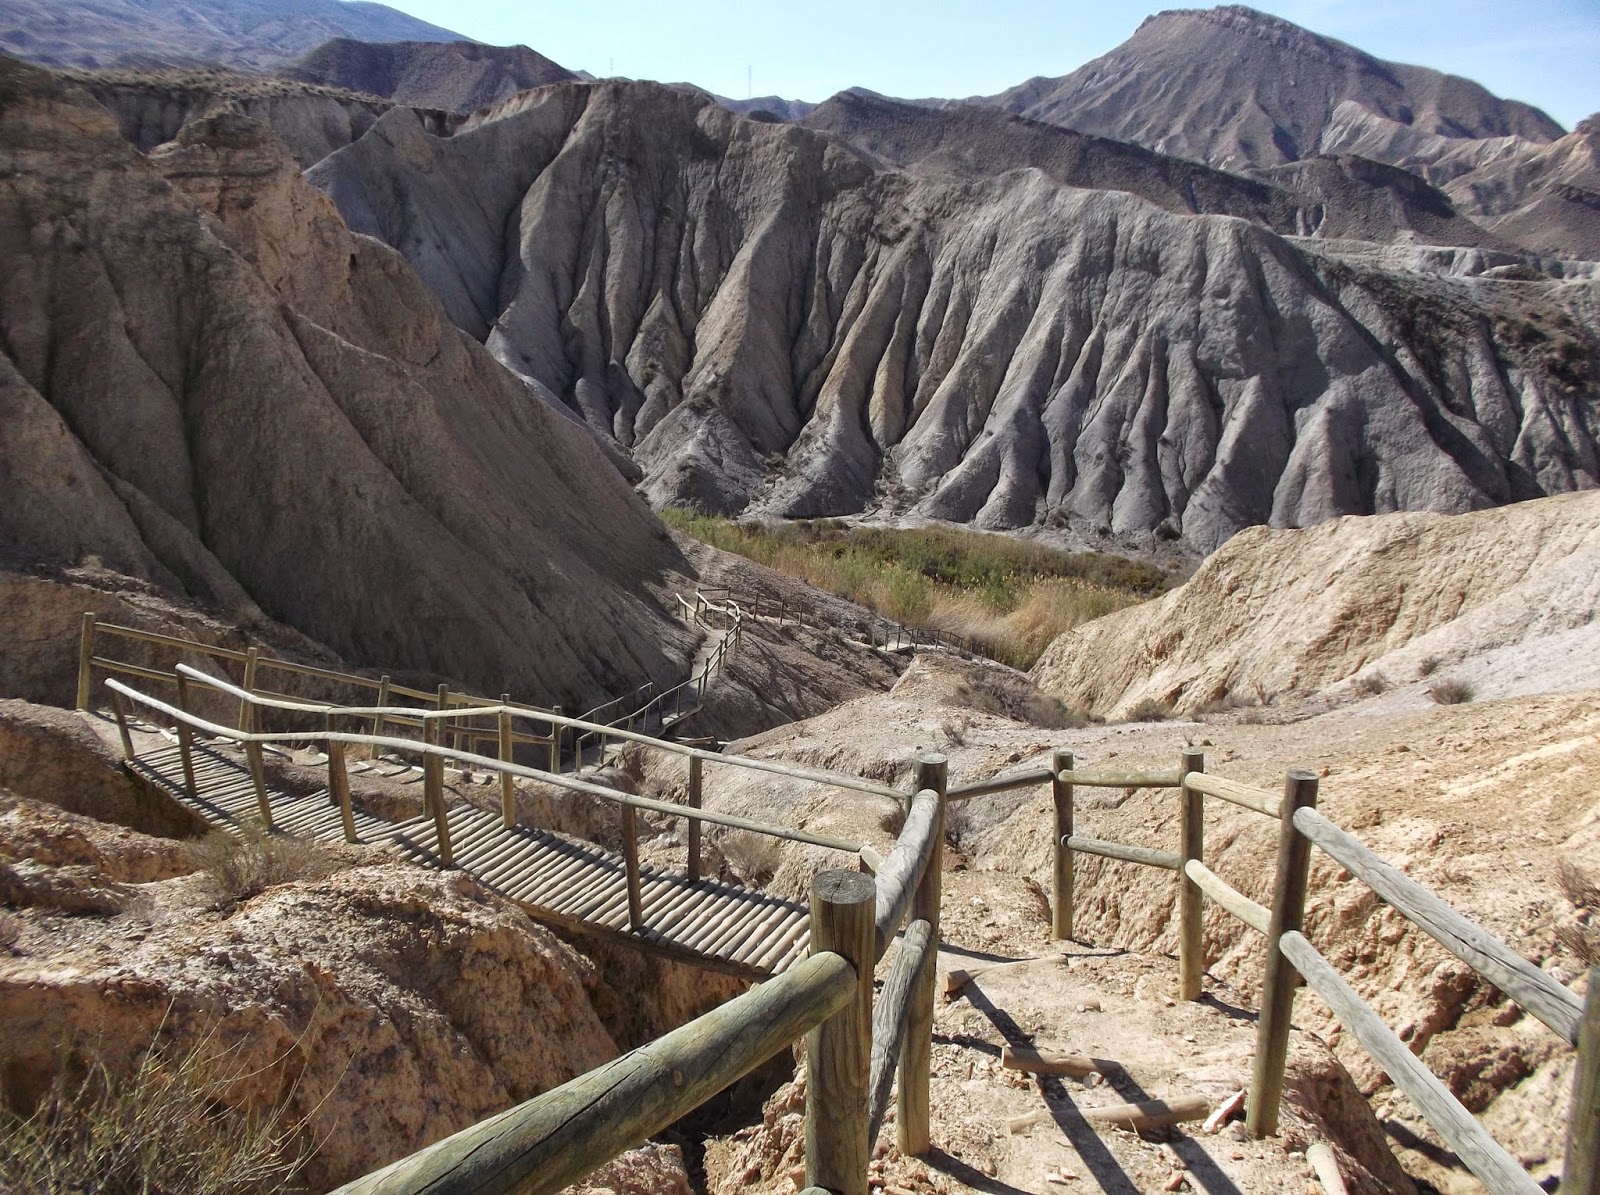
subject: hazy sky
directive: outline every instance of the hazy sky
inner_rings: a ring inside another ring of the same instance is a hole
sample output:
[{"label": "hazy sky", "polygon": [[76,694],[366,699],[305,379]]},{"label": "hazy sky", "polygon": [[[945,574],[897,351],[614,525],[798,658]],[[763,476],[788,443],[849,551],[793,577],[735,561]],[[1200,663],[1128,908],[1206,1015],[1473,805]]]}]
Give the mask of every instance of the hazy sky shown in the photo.
[{"label": "hazy sky", "polygon": [[[1118,0],[872,0],[787,3],[729,0],[575,0],[389,0],[392,6],[485,43],[528,45],[571,69],[672,82],[687,81],[734,98],[746,97],[748,68],[754,93],[817,101],[854,84],[899,97],[989,95],[1035,75],[1062,75],[1125,40],[1160,3],[1147,7]],[[1600,108],[1600,0],[1261,0],[1253,5],[1387,59],[1429,66],[1475,79],[1497,94],[1537,104],[1567,127]]]}]

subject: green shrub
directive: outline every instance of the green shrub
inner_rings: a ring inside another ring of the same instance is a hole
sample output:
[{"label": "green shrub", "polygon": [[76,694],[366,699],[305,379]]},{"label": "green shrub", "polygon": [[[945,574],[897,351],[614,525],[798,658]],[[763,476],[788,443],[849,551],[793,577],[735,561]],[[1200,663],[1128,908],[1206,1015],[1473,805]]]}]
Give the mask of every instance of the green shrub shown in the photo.
[{"label": "green shrub", "polygon": [[765,525],[745,524],[670,508],[661,515],[672,526],[716,548],[741,555],[867,607],[891,619],[922,630],[940,630],[966,638],[982,653],[1019,668],[1030,667],[1049,643],[1064,630],[1167,591],[1175,579],[1152,566],[1101,552],[1069,553],[1018,538],[942,527],[906,529],[853,527],[834,519]]}]

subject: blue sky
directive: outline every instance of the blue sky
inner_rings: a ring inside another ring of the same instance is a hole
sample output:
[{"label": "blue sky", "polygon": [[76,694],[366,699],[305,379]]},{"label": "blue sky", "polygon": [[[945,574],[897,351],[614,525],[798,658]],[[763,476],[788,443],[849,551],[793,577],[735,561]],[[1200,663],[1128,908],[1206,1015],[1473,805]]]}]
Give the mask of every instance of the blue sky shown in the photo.
[{"label": "blue sky", "polygon": [[[1146,15],[1168,5],[1134,6],[1118,0],[866,0],[776,4],[713,0],[674,4],[629,0],[390,0],[392,6],[485,43],[528,45],[570,68],[671,82],[688,81],[725,95],[744,98],[749,70],[754,94],[819,101],[852,84],[901,97],[989,95],[1035,75],[1062,75],[1127,39]],[[1473,78],[1498,94],[1538,105],[1567,127],[1600,108],[1600,0],[1260,0],[1253,5],[1384,58],[1428,66]]]}]

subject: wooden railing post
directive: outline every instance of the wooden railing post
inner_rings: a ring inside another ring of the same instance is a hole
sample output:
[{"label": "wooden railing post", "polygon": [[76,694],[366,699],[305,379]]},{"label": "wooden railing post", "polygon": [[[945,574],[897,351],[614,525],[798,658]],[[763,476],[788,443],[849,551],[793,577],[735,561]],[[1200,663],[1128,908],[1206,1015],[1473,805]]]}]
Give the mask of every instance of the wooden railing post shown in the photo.
[{"label": "wooden railing post", "polygon": [[112,689],[111,696],[113,710],[118,727],[124,758],[130,760],[135,757],[135,753],[125,708],[120,694]]},{"label": "wooden railing post", "polygon": [[453,867],[453,856],[443,788],[443,759],[428,749],[437,743],[441,728],[438,720],[423,718],[424,753],[423,758],[425,802],[426,809],[432,814],[435,824],[439,857],[442,867]]},{"label": "wooden railing post", "polygon": [[[255,688],[259,661],[259,648],[252,645],[247,650],[242,684],[241,688],[253,693]],[[255,708],[248,700],[241,700],[238,728],[245,731],[253,731],[256,727]]]},{"label": "wooden railing post", "polygon": [[1074,766],[1073,752],[1057,749],[1052,756],[1052,793],[1055,817],[1054,879],[1052,899],[1052,934],[1055,939],[1071,939],[1073,932],[1074,904],[1073,856],[1068,841],[1074,830],[1074,791],[1072,783],[1061,779],[1061,772],[1071,772]]},{"label": "wooden railing post", "polygon": [[[564,732],[564,728],[553,721],[550,726],[549,763],[548,771],[552,774],[560,774],[560,756],[562,739]],[[559,717],[562,713],[561,705],[555,705],[551,711]]]},{"label": "wooden railing post", "polygon": [[265,782],[263,748],[259,742],[250,741],[245,743],[245,751],[263,829],[269,834],[274,828],[268,790]]},{"label": "wooden railing post", "polygon": [[[193,764],[192,729],[187,723],[180,719],[177,723],[176,730],[178,737],[182,767],[187,791],[192,798],[198,799],[199,793]],[[179,709],[188,711],[188,686],[187,677],[181,672],[176,674],[177,702]]]},{"label": "wooden railing post", "polygon": [[1203,793],[1188,790],[1182,780],[1190,772],[1204,772],[1204,754],[1191,748],[1182,753],[1178,770],[1180,807],[1179,830],[1180,868],[1177,873],[1179,913],[1179,971],[1178,1000],[1197,1001],[1202,994],[1204,965],[1203,948],[1203,898],[1200,888],[1183,870],[1183,864],[1192,859],[1203,863],[1204,850]]},{"label": "wooden railing post", "polygon": [[[330,797],[340,808],[343,831],[347,841],[353,843],[358,841],[353,815],[351,794],[346,763],[345,744],[331,739],[326,742],[327,750],[328,785]],[[331,732],[335,727],[335,716],[330,712],[325,719],[325,729]]]},{"label": "wooden railing post", "polygon": [[[686,872],[689,882],[695,882],[700,878],[702,862],[701,851],[701,839],[702,823],[697,819],[689,819],[687,829],[687,863]],[[687,805],[697,810],[702,807],[703,793],[703,760],[698,755],[689,757]]]},{"label": "wooden railing post", "polygon": [[1252,1079],[1246,1109],[1246,1129],[1257,1139],[1277,1132],[1297,974],[1283,955],[1279,944],[1285,932],[1302,930],[1308,885],[1311,844],[1294,826],[1293,815],[1299,809],[1316,805],[1318,780],[1314,773],[1299,770],[1288,773],[1281,810],[1281,830],[1272,908],[1267,937],[1267,955]]},{"label": "wooden railing post", "polygon": [[628,907],[630,928],[636,932],[642,929],[644,924],[638,845],[637,812],[635,806],[624,804],[620,806],[622,847],[625,865]]},{"label": "wooden railing post", "polygon": [[[499,757],[503,763],[513,763],[515,746],[511,711],[502,707],[498,715]],[[503,826],[507,829],[513,828],[517,821],[514,780],[511,773],[503,771],[500,776]],[[510,702],[508,693],[502,696],[502,704]]]},{"label": "wooden railing post", "polygon": [[1568,1137],[1561,1190],[1566,1195],[1600,1195],[1600,966],[1591,969],[1578,1044],[1578,1062],[1574,1078]]},{"label": "wooden railing post", "polygon": [[820,872],[812,882],[810,920],[812,953],[830,951],[841,955],[856,969],[856,997],[839,1012],[809,1033],[806,1040],[807,1078],[805,1122],[805,1185],[824,1188],[839,1195],[867,1195],[871,1143],[867,1140],[875,938],[876,885],[870,876],[841,869]]},{"label": "wooden railing post", "polygon": [[939,805],[933,837],[933,848],[913,899],[910,920],[926,920],[931,928],[931,952],[929,962],[918,979],[907,1007],[907,1022],[898,1071],[897,1143],[904,1156],[924,1155],[930,1147],[930,1083],[932,1059],[932,1030],[942,891],[942,860],[948,779],[948,762],[944,755],[929,753],[918,756],[915,780],[916,791],[931,789],[939,795]]},{"label": "wooden railing post", "polygon": [[[382,707],[387,706],[390,693],[391,679],[388,674],[383,674],[380,679],[375,706]],[[382,735],[385,718],[380,712],[372,717],[372,734],[376,737]]]},{"label": "wooden railing post", "polygon": [[92,660],[96,621],[96,616],[91,612],[85,612],[82,618],[79,651],[79,666],[76,699],[76,710],[86,710],[90,709]]}]

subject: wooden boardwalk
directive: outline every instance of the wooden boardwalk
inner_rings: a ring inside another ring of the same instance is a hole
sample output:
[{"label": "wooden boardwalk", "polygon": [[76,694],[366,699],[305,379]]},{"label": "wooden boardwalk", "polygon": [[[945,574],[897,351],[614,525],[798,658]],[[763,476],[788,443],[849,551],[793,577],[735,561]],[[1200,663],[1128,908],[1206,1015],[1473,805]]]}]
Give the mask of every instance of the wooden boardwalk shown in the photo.
[{"label": "wooden boardwalk", "polygon": [[[808,911],[804,906],[751,889],[642,868],[643,925],[638,931],[629,926],[625,859],[590,843],[530,827],[503,828],[500,815],[459,803],[446,809],[455,867],[490,890],[521,905],[534,918],[572,930],[612,934],[642,948],[700,966],[755,980],[779,973],[805,955],[809,944]],[[131,771],[222,831],[236,835],[259,822],[257,796],[246,764],[197,742],[192,750],[197,793],[188,792],[177,745],[146,751],[127,762]],[[268,784],[275,832],[331,843],[346,841],[340,810],[325,788],[300,796]],[[420,867],[439,868],[436,824],[428,815],[395,824],[354,809],[357,842],[390,851]]]}]

